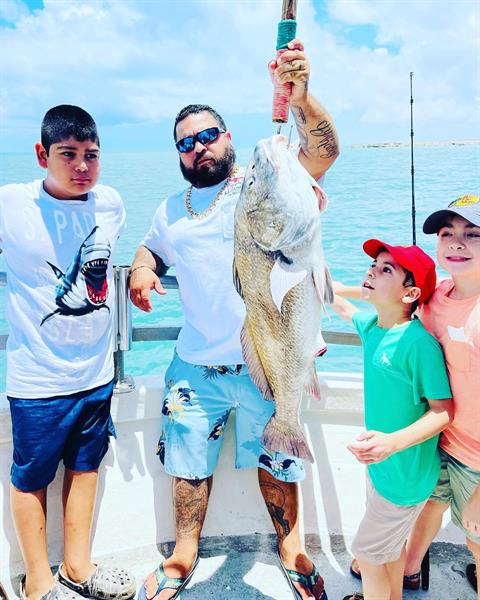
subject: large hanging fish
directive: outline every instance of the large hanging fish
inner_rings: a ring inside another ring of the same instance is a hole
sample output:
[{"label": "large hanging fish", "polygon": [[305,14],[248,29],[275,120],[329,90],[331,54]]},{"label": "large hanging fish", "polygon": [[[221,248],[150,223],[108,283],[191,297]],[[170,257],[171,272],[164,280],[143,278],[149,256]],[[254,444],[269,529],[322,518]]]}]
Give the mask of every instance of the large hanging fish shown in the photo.
[{"label": "large hanging fish", "polygon": [[83,315],[103,308],[110,309],[106,304],[108,292],[107,272],[108,262],[111,252],[109,241],[96,225],[81,245],[72,262],[65,273],[56,266],[47,261],[59,280],[56,290],[56,296],[55,301],[58,308],[44,317],[41,321],[41,325],[56,315]]},{"label": "large hanging fish", "polygon": [[265,398],[275,400],[275,412],[265,428],[261,442],[266,448],[314,461],[299,421],[299,410],[304,394],[319,395],[314,359],[326,348],[320,330],[322,310],[325,304],[334,301],[330,276],[324,262],[321,241],[320,211],[326,207],[327,197],[288,148],[288,140],[283,136],[274,136],[258,143],[246,172],[241,194],[236,207],[235,223],[234,279],[237,290],[245,302],[246,318],[241,334],[243,354],[253,380]]}]

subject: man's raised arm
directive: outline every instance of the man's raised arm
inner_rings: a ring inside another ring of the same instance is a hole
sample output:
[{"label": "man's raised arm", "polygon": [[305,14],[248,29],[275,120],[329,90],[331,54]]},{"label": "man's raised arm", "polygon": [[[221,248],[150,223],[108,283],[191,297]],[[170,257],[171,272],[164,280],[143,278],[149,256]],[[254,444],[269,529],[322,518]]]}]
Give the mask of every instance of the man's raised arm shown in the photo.
[{"label": "man's raised arm", "polygon": [[300,140],[301,147],[299,155],[299,160],[309,173],[316,179],[323,175],[333,163],[339,154],[339,145],[337,133],[331,117],[325,109],[308,91],[308,87],[310,72],[310,66],[305,54],[303,43],[297,39],[289,43],[287,50],[268,66],[273,79],[283,83],[292,82],[292,89],[290,100],[290,108],[294,116]]}]

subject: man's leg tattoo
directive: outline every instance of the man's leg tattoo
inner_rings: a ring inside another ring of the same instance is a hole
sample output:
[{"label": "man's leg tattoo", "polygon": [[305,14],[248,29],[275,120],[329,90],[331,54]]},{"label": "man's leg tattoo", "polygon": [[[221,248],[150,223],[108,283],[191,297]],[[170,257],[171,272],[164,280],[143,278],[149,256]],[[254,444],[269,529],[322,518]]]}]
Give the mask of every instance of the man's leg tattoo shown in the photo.
[{"label": "man's leg tattoo", "polygon": [[177,536],[182,537],[182,536],[189,537],[195,533],[199,536],[204,522],[212,483],[212,477],[201,480],[188,480],[177,478],[174,479],[174,502],[176,529]]},{"label": "man's leg tattoo", "polygon": [[286,500],[284,491],[279,483],[274,483],[262,481],[260,483],[261,490],[268,510],[276,530],[279,538],[282,539],[286,537],[291,531],[291,526],[289,521],[286,517]]}]

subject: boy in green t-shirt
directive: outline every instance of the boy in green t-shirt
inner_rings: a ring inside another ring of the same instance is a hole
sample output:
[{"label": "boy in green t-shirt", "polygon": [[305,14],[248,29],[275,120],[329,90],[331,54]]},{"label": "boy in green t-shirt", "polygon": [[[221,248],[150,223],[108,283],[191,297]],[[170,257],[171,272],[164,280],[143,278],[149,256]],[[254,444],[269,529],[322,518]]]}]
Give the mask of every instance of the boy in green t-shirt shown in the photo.
[{"label": "boy in green t-shirt", "polygon": [[[364,385],[366,430],[348,448],[360,462],[367,465],[367,494],[366,511],[351,547],[361,569],[365,600],[401,600],[405,558],[405,542],[419,514],[435,486],[439,474],[440,464],[437,448],[438,434],[450,423],[451,393],[442,352],[438,343],[426,330],[418,319],[412,319],[412,314],[418,304],[427,300],[435,289],[436,278],[434,261],[417,246],[394,246],[372,239],[364,243],[363,248],[374,260],[362,284],[362,298],[374,306],[376,314],[363,313],[347,300],[336,295],[333,308],[344,319],[352,322],[360,335],[364,349]],[[343,600],[361,598],[362,594],[352,594]]]}]

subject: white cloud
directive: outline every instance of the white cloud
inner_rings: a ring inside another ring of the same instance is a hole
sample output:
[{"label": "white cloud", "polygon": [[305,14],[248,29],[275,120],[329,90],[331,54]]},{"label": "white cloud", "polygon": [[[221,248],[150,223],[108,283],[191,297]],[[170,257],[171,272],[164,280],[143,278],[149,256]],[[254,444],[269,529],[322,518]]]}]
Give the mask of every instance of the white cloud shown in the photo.
[{"label": "white cloud", "polygon": [[4,20],[8,23],[13,23],[19,20],[20,18],[28,13],[28,10],[21,0],[3,0],[0,4],[0,20]]},{"label": "white cloud", "polygon": [[[84,0],[46,0],[44,9],[30,14],[19,0],[3,0],[1,16],[11,24],[0,29],[0,47],[5,50],[0,68],[3,84],[1,103],[3,129],[9,134],[28,123],[35,128],[48,107],[63,102],[83,105],[101,124],[156,122],[165,117],[171,118],[182,105],[194,101],[209,102],[227,115],[270,112],[271,88],[265,65],[273,55],[280,2],[239,0],[194,1]],[[305,42],[312,67],[311,89],[334,115],[347,141],[361,141],[354,138],[394,139],[409,119],[409,71],[415,71],[416,115],[426,131],[438,138],[480,135],[476,103],[478,97],[479,13],[477,1],[418,0],[414,2],[386,0],[329,0],[326,5],[328,18],[319,23],[313,2],[305,0],[298,5],[299,34]],[[373,26],[377,48],[352,42],[352,33],[360,25]]]}]

